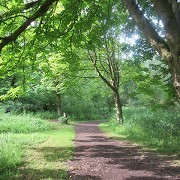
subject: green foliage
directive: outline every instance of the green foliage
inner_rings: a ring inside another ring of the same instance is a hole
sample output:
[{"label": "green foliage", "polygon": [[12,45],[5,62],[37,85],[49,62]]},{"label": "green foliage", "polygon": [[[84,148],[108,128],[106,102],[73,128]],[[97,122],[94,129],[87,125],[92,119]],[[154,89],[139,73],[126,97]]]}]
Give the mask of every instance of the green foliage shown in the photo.
[{"label": "green foliage", "polygon": [[[75,120],[92,120],[102,118],[104,118],[105,114],[107,115],[108,113],[106,108],[105,108],[103,103],[106,103],[104,102],[100,102],[96,103],[88,99],[85,99],[85,97],[82,97],[81,99],[74,97],[69,98],[64,100],[64,108],[63,108],[66,113],[67,111],[68,117],[69,118]],[[73,104],[76,104],[76,106],[73,106]]]},{"label": "green foliage", "polygon": [[[34,134],[25,134],[21,133],[17,134],[9,133],[1,133],[0,136],[0,172],[3,173],[1,172],[7,171],[14,168],[21,163],[22,159],[22,156],[24,153],[23,149],[26,147],[30,146],[39,142],[42,142],[46,137],[45,135],[41,135],[33,133]],[[1,175],[0,177],[1,179]]]},{"label": "green foliage", "polygon": [[126,138],[133,141],[158,150],[158,151],[163,152],[169,154],[175,154],[179,153],[179,148],[180,144],[179,139],[180,129],[179,122],[180,116],[177,109],[170,110],[158,109],[154,110],[146,108],[125,108],[124,111],[125,123],[118,127],[112,119],[104,129],[108,131],[109,132],[114,132],[116,137]]},{"label": "green foliage", "polygon": [[37,113],[33,114],[33,117],[39,118],[45,120],[52,120],[60,118],[59,117],[57,113],[58,112],[52,111],[38,111]]},{"label": "green foliage", "polygon": [[[51,168],[58,167],[58,172],[53,173],[53,177],[57,177],[61,179],[67,178],[67,172],[66,168],[64,164],[68,159],[72,157],[73,147],[72,141],[74,137],[74,132],[72,126],[68,125],[69,126],[62,125],[59,123],[50,123],[34,116],[30,115],[22,115],[4,114],[4,110],[1,106],[0,111],[0,174],[0,179],[13,179],[15,178],[20,179],[22,176],[31,177],[33,176],[35,179],[48,178],[52,177],[52,174],[45,170]],[[34,173],[33,168],[40,172],[38,173]],[[22,171],[19,167],[23,166]],[[30,167],[33,170],[29,171]]]},{"label": "green foliage", "polygon": [[0,98],[0,100],[14,99],[22,95],[23,93],[22,88],[19,86],[14,88],[11,87],[7,92],[5,95],[1,95]]},{"label": "green foliage", "polygon": [[46,121],[39,118],[34,118],[33,116],[29,115],[22,114],[20,115],[16,115],[6,114],[2,112],[3,110],[2,108],[1,112],[0,125],[0,133],[8,132],[19,133],[23,133],[38,132],[52,129],[50,123]]},{"label": "green foliage", "polygon": [[96,79],[87,79],[79,79],[75,90],[63,97],[62,102],[63,112],[66,112],[68,116],[68,119],[79,120],[90,120],[106,118],[110,113],[114,105],[112,100],[113,100],[112,96],[109,92],[109,91],[108,87],[104,86],[99,79],[95,78]]},{"label": "green foliage", "polygon": [[[26,134],[22,133],[18,134],[9,133],[7,134],[1,134],[0,139],[0,179],[13,179],[15,178],[19,179],[23,176],[34,178],[34,179],[49,178],[67,179],[68,176],[67,171],[65,164],[68,159],[72,158],[73,149],[73,143],[72,141],[74,137],[74,131],[72,126],[68,125],[68,126],[56,124],[54,127],[54,130],[49,131],[45,133],[34,133]],[[55,173],[50,173],[47,169],[51,169]],[[19,168],[18,167],[22,167],[23,169]],[[56,167],[58,169],[56,172]],[[22,162],[25,161],[26,163]]]},{"label": "green foliage", "polygon": [[68,124],[68,118],[63,116],[60,116],[58,119],[58,121],[62,124]]},{"label": "green foliage", "polygon": [[11,109],[12,112],[19,113],[27,113],[31,112],[35,113],[39,111],[50,111],[55,110],[56,106],[56,95],[50,90],[44,87],[39,85],[38,87],[38,85],[30,89],[29,89],[25,92],[24,92],[23,96],[19,97],[20,98],[15,98],[15,100],[10,100],[4,101],[4,106],[7,108]]}]

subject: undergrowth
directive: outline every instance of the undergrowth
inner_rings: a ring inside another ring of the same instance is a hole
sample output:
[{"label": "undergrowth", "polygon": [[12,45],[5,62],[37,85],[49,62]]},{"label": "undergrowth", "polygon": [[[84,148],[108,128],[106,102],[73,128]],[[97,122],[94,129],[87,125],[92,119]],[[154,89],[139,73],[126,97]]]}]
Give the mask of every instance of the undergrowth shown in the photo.
[{"label": "undergrowth", "polygon": [[0,138],[0,171],[3,175],[3,172],[8,171],[13,168],[14,168],[21,163],[22,158],[24,151],[25,148],[43,141],[46,137],[47,136],[36,133],[31,134],[27,134],[19,133],[21,134],[7,133],[1,133]]},{"label": "undergrowth", "polygon": [[124,124],[122,125],[117,125],[113,117],[107,124],[101,124],[101,128],[105,131],[110,132],[113,137],[127,139],[137,143],[139,143],[146,146],[157,150],[163,153],[168,154],[178,154],[179,152],[180,143],[179,139],[180,131],[180,115],[176,109],[172,110],[156,109],[156,110],[145,108],[125,108],[123,112],[124,112]]},{"label": "undergrowth", "polygon": [[[71,158],[73,149],[73,144],[72,140],[74,136],[74,132],[72,126],[68,125],[63,125],[59,123],[51,123],[36,116],[25,114],[16,115],[9,113],[5,114],[3,109],[0,109],[0,179],[22,179],[22,177],[32,178],[36,179],[47,178],[61,178],[67,177],[66,167],[64,166],[64,162]],[[52,171],[47,171],[48,168],[52,169]],[[56,175],[52,174],[56,171]],[[59,161],[62,163],[57,163]],[[56,169],[58,166],[58,170]]]}]

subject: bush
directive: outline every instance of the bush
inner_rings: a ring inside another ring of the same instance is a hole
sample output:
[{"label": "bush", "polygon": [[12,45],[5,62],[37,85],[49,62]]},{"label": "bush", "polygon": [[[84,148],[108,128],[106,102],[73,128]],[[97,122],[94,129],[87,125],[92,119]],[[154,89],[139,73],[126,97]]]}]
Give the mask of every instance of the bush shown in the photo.
[{"label": "bush", "polygon": [[180,145],[179,137],[180,131],[180,120],[179,122],[180,116],[179,111],[175,109],[172,110],[158,109],[155,110],[146,108],[125,108],[123,112],[124,112],[124,118],[125,120],[123,125],[116,126],[118,125],[115,122],[114,118],[109,121],[109,127],[110,131],[114,131],[115,132],[121,136],[124,137],[124,136],[130,140],[143,144],[149,147],[155,148],[162,152],[174,154],[174,153],[178,153]]},{"label": "bush", "polygon": [[2,115],[0,123],[0,133],[6,132],[21,133],[39,132],[42,131],[40,132],[51,129],[51,124],[48,122],[44,120],[38,118],[34,118],[28,115],[12,115],[6,114],[8,115]]}]

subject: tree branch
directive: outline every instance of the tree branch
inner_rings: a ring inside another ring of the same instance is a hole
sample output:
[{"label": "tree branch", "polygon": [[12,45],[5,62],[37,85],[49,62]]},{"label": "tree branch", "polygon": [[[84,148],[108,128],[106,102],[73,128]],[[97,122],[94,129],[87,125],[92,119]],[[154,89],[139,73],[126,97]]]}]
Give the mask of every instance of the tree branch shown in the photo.
[{"label": "tree branch", "polygon": [[95,69],[98,75],[104,82],[109,88],[110,86],[110,90],[111,88],[114,93],[116,90],[107,79],[103,76],[98,68],[96,62],[97,61],[96,57],[97,59],[96,52],[94,52],[95,54],[95,61],[93,58],[89,50],[88,49],[88,53],[89,57],[92,62]]},{"label": "tree branch", "polygon": [[41,16],[48,11],[49,7],[56,1],[58,0],[46,0],[35,13],[26,20],[16,31],[9,36],[3,38],[3,40],[1,40],[0,47],[0,53],[3,48],[4,47],[8,44],[17,39],[20,34],[24,31],[25,31],[28,26],[35,20],[39,17]]},{"label": "tree branch", "polygon": [[168,0],[169,4],[171,4],[172,8],[172,9],[177,20],[180,27],[180,2],[177,2],[177,0]]},{"label": "tree branch", "polygon": [[156,10],[160,18],[161,19],[165,29],[165,33],[167,38],[169,47],[170,47],[171,51],[176,51],[176,54],[179,55],[180,55],[180,25],[179,25],[174,13],[171,4],[167,1],[169,0],[153,0]]},{"label": "tree branch", "polygon": [[29,9],[40,3],[42,0],[39,0],[35,1],[25,4],[24,9],[25,10]]},{"label": "tree branch", "polygon": [[131,16],[132,16],[140,30],[142,31],[146,38],[158,53],[165,59],[170,56],[170,49],[166,42],[161,38],[154,28],[150,23],[146,17],[145,17],[143,13],[139,8],[137,4],[136,4],[134,0],[122,0],[122,1],[126,6]]}]

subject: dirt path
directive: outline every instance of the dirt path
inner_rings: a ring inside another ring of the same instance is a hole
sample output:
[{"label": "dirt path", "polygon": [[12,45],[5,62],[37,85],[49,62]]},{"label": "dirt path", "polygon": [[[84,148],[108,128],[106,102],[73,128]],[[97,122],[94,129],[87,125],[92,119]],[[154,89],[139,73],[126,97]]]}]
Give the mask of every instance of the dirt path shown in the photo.
[{"label": "dirt path", "polygon": [[142,148],[131,144],[130,143],[118,141],[107,138],[104,133],[101,132],[97,126],[100,122],[93,122],[89,123],[80,124],[75,126],[76,131],[75,146],[76,146],[75,151],[74,158],[69,162],[68,162],[70,178],[72,180],[100,180],[98,179],[107,180],[157,180],[175,180],[180,179],[180,168],[171,164],[172,157],[159,157],[156,153],[148,151],[143,151]]}]

